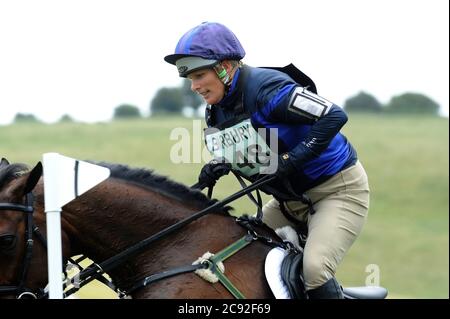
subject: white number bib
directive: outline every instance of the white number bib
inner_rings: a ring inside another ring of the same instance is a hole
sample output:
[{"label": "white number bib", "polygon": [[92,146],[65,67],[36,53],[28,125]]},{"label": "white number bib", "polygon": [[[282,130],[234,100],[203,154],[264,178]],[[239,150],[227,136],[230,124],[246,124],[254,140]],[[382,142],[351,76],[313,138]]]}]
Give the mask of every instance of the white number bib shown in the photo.
[{"label": "white number bib", "polygon": [[[238,171],[245,176],[250,177],[257,174],[263,173],[272,173],[270,165],[271,151],[264,138],[265,129],[262,129],[261,136],[253,127],[249,118],[232,126],[222,130],[215,128],[208,128],[205,132],[205,137],[206,145],[211,154],[216,158],[224,158],[231,164],[233,169]],[[272,146],[272,151],[275,151]]]}]

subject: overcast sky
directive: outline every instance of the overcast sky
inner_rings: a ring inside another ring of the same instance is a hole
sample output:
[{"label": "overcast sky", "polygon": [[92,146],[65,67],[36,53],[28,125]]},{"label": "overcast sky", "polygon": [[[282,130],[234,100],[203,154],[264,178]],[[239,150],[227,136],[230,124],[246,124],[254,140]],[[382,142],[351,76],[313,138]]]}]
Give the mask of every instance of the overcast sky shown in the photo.
[{"label": "overcast sky", "polygon": [[239,38],[247,53],[243,61],[251,66],[282,66],[292,62],[315,81],[320,95],[342,106],[344,101],[362,90],[373,95],[384,104],[394,96],[408,92],[424,93],[441,105],[444,113],[448,116],[449,92],[449,1],[445,0],[257,0],[230,0],[224,1],[204,0],[141,0],[78,0],[74,1],[54,0],[0,0],[0,124],[10,123],[17,112],[30,113],[47,122],[57,121],[63,114],[68,114],[77,120],[90,122],[108,120],[112,117],[114,108],[125,102],[139,107],[144,115],[148,115],[149,104],[157,90],[164,86],[178,86],[181,82],[174,67],[164,62],[163,57],[173,52],[179,37],[189,29],[204,21],[220,22],[228,26]]}]

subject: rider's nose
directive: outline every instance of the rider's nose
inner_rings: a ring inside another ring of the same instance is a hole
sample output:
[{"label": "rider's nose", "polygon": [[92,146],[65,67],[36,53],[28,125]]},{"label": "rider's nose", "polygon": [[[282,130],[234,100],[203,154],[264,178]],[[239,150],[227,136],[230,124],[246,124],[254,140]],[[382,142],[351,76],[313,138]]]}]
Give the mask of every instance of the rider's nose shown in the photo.
[{"label": "rider's nose", "polygon": [[198,82],[199,81],[193,80],[191,82],[191,90],[194,92],[198,92],[199,88],[200,90],[200,86]]}]

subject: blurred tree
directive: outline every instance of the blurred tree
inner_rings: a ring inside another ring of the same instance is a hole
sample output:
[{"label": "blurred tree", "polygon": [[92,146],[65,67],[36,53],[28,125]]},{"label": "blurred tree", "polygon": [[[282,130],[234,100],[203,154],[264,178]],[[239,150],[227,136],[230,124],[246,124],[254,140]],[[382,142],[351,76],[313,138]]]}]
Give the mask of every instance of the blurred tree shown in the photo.
[{"label": "blurred tree", "polygon": [[428,97],[422,94],[414,93],[406,93],[398,96],[394,96],[386,106],[386,111],[390,113],[398,113],[421,114],[428,114],[437,115],[440,107],[437,103]]},{"label": "blurred tree", "polygon": [[189,106],[195,109],[196,109],[204,103],[203,100],[200,95],[196,93],[191,90],[191,81],[187,79],[184,79],[182,85],[182,92],[184,101],[184,106]]},{"label": "blurred tree", "polygon": [[113,118],[116,119],[121,119],[140,118],[141,114],[139,108],[135,106],[127,104],[122,104],[114,109],[114,113]]},{"label": "blurred tree", "polygon": [[37,119],[35,115],[26,113],[18,113],[15,115],[14,122],[15,123],[21,123],[26,122],[31,123],[31,122],[35,123],[39,123],[41,121]]},{"label": "blurred tree", "polygon": [[155,96],[152,100],[150,106],[150,111],[152,115],[157,114],[171,114],[180,113],[185,105],[184,102],[183,93],[181,88],[169,88],[163,87],[156,92]]},{"label": "blurred tree", "polygon": [[59,120],[58,122],[63,123],[72,123],[74,122],[73,118],[69,115],[68,114],[64,114]]},{"label": "blurred tree", "polygon": [[349,112],[364,112],[377,113],[382,111],[382,106],[380,102],[373,96],[365,92],[361,92],[354,96],[349,98],[345,101],[344,105],[344,109]]}]

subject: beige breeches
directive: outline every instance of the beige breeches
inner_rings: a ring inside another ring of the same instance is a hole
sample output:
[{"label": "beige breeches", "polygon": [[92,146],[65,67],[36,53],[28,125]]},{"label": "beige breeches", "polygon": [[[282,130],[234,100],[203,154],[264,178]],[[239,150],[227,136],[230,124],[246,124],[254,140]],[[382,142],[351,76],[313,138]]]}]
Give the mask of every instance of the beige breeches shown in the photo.
[{"label": "beige breeches", "polygon": [[[308,214],[308,206],[298,201],[289,201],[284,203],[287,212],[297,220],[308,223],[308,237],[304,251],[303,266],[304,277],[307,290],[316,289],[335,275],[336,269],[349,249],[360,233],[368,215],[369,201],[369,189],[367,175],[359,160],[356,164],[338,173],[324,183],[309,190],[305,193],[312,201],[315,211],[313,215]],[[291,222],[286,219],[280,210],[280,203],[273,198],[263,208],[264,222],[274,229],[287,225],[293,226]]]}]

